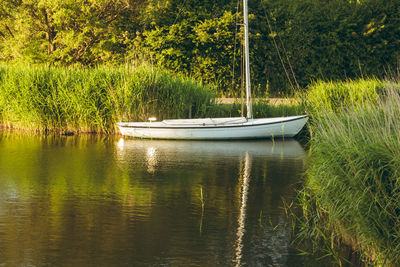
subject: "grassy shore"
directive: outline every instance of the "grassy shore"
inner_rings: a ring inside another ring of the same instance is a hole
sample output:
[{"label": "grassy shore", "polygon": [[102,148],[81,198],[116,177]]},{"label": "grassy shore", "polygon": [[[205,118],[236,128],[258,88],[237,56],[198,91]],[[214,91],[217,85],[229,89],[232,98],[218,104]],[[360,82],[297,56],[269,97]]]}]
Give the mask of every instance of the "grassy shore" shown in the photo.
[{"label": "grassy shore", "polygon": [[115,132],[115,122],[130,120],[145,120],[152,115],[160,118],[176,118],[191,115],[195,117],[200,117],[212,111],[214,94],[211,88],[199,84],[189,79],[171,75],[165,71],[155,70],[148,66],[128,67],[101,67],[90,69],[72,69],[38,66],[31,67],[19,66],[0,66],[0,116],[2,124],[11,127],[42,130],[85,132]]},{"label": "grassy shore", "polygon": [[[240,102],[228,105],[215,102],[216,94],[213,89],[188,78],[178,76],[144,65],[134,67],[126,66],[117,67],[77,68],[63,68],[39,66],[18,66],[1,65],[0,70],[0,124],[6,127],[39,131],[74,132],[92,132],[111,133],[116,132],[116,121],[145,121],[150,117],[156,117],[160,119],[240,116],[241,112]],[[299,103],[278,106],[271,104],[267,101],[260,101],[254,104],[254,115],[260,117],[275,115],[289,115],[301,113],[302,107]]]},{"label": "grassy shore", "polygon": [[377,266],[399,265],[400,261],[400,106],[400,83],[374,80],[363,81],[361,80],[344,83],[316,83],[308,93],[308,110],[312,118],[310,129],[312,133],[311,142],[311,155],[304,189],[299,193],[303,217],[300,221],[299,237],[314,240],[317,248],[325,243],[325,249],[341,263],[345,261],[338,252],[345,242],[359,252],[363,260]]}]

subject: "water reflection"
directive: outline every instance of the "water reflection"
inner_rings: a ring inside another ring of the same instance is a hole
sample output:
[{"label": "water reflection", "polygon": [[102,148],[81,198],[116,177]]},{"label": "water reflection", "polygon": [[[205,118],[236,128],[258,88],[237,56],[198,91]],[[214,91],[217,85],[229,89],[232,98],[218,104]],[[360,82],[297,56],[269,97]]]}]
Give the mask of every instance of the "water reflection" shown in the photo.
[{"label": "water reflection", "polygon": [[[215,163],[220,159],[230,158],[237,160],[246,153],[253,156],[262,157],[268,159],[277,159],[284,160],[288,159],[301,160],[305,157],[305,152],[301,145],[295,140],[279,141],[248,141],[236,142],[212,141],[208,142],[204,141],[178,141],[156,140],[140,140],[130,139],[124,140],[122,137],[117,143],[118,151],[118,160],[129,164],[146,163],[148,172],[153,174],[159,166],[161,168],[176,164],[202,164],[204,160],[215,159]],[[144,159],[140,156],[147,155]]]},{"label": "water reflection", "polygon": [[237,141],[233,142],[221,141],[180,141],[158,140],[125,139],[121,138],[117,141],[117,146],[121,151],[125,151],[125,154],[120,152],[120,160],[127,160],[122,157],[128,157],[135,153],[138,153],[144,150],[148,151],[153,150],[159,150],[164,155],[173,157],[177,156],[183,158],[189,154],[201,157],[217,156],[228,157],[234,157],[242,155],[247,152],[251,155],[280,159],[294,158],[301,159],[305,157],[305,152],[301,145],[296,140],[276,141]]},{"label": "water reflection", "polygon": [[116,139],[90,136],[84,137],[53,137],[0,134],[0,265],[12,266],[29,265],[71,266],[127,266],[170,265],[213,266],[222,265],[301,266],[301,261],[289,247],[290,237],[286,219],[281,208],[281,198],[289,199],[293,197],[292,184],[296,183],[298,176],[303,170],[303,159],[306,153],[296,141],[272,142],[265,141],[243,142],[192,142]]},{"label": "water reflection", "polygon": [[[266,160],[263,164],[271,164],[271,166],[279,169],[281,164],[287,167],[290,174],[292,166],[288,166],[293,163],[301,163],[305,156],[305,152],[301,145],[295,140],[279,141],[275,142],[267,141],[223,142],[200,142],[196,141],[190,142],[150,140],[128,140],[124,140],[124,153],[119,154],[121,162],[130,162],[129,158],[134,158],[147,151],[146,163],[148,172],[153,174],[157,168],[161,172],[166,169],[170,164],[175,166],[193,164],[218,164],[221,158],[231,160],[238,166],[237,185],[236,194],[239,205],[239,211],[237,215],[236,238],[232,243],[234,252],[232,262],[237,266],[247,265],[254,266],[285,266],[290,253],[289,247],[291,239],[285,215],[282,210],[273,214],[268,214],[268,207],[265,211],[269,216],[266,221],[262,222],[262,208],[259,214],[257,231],[254,233],[254,225],[250,224],[247,239],[245,235],[247,231],[246,226],[247,208],[253,158],[258,162],[262,159]],[[204,210],[202,210],[200,225],[200,233],[202,230]],[[273,180],[281,177],[271,175]],[[157,150],[158,161],[154,155]],[[282,171],[280,175],[287,176]],[[260,175],[256,172],[254,176]],[[263,166],[266,170],[268,167]]]},{"label": "water reflection", "polygon": [[245,226],[246,210],[248,190],[250,177],[251,164],[251,160],[248,152],[245,153],[243,172],[240,172],[240,181],[242,185],[240,194],[241,196],[240,211],[238,219],[237,242],[236,253],[236,257],[235,261],[237,266],[241,266],[241,262],[243,250],[243,236],[245,232]]}]

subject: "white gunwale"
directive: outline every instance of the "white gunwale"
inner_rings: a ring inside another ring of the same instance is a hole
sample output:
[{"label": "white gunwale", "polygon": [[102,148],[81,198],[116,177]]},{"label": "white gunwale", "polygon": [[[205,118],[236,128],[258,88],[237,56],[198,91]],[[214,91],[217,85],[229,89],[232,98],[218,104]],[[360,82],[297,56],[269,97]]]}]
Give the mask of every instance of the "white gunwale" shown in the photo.
[{"label": "white gunwale", "polygon": [[[301,116],[279,117],[272,118],[252,119],[247,119],[242,117],[236,118],[195,119],[172,120],[176,122],[172,124],[168,122],[170,120],[166,120],[159,122],[121,122],[117,124],[119,127],[134,128],[143,128],[166,129],[203,129],[222,128],[243,127],[260,126],[264,125],[279,124],[286,123],[298,120],[306,119],[309,116],[305,115],[299,115]],[[236,122],[233,120],[225,122],[218,122],[218,120],[222,120],[224,119],[236,119]],[[215,123],[202,123],[206,120],[215,120]]]}]

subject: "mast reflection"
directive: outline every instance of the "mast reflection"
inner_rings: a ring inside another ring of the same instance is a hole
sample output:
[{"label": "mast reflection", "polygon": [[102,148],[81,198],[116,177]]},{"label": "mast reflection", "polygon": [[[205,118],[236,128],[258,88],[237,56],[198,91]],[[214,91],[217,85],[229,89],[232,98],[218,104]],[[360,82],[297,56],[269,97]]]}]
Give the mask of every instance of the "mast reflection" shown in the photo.
[{"label": "mast reflection", "polygon": [[236,266],[241,266],[242,255],[243,243],[243,238],[245,231],[246,208],[247,206],[248,193],[250,177],[251,167],[251,160],[248,152],[245,153],[243,171],[241,171],[241,175],[242,179],[241,194],[240,211],[238,219],[237,241],[235,258]]}]

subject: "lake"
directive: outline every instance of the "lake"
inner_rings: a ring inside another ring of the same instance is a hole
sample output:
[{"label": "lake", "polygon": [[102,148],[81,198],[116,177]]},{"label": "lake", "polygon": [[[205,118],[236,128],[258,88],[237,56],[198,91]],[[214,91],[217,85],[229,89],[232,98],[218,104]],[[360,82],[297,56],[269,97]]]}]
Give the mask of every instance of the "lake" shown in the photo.
[{"label": "lake", "polygon": [[290,202],[295,198],[295,189],[303,172],[306,153],[302,146],[295,140],[236,142],[166,141],[124,139],[117,137],[90,136],[47,136],[2,132],[0,138],[0,266],[304,266],[304,258],[291,246],[292,236],[291,226],[283,208],[283,201]]}]

